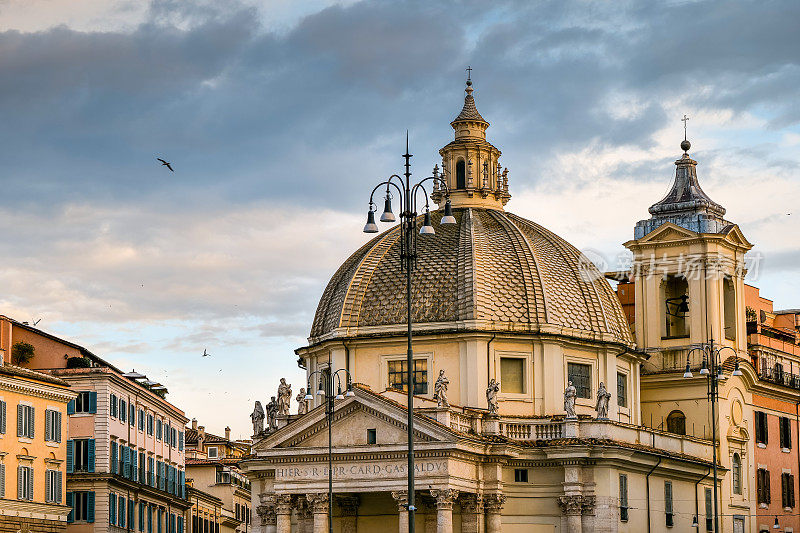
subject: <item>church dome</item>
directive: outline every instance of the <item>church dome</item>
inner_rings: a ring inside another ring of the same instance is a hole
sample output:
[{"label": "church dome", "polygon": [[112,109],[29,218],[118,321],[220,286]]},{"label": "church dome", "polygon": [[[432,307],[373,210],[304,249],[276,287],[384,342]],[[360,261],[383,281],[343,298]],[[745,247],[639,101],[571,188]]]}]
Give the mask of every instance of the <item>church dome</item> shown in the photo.
[{"label": "church dome", "polygon": [[[418,235],[417,244],[418,261],[412,279],[412,315],[415,332],[479,331],[558,335],[631,345],[633,341],[627,320],[613,290],[598,269],[571,244],[538,224],[502,210],[467,207],[453,209],[457,224],[441,225],[442,210],[432,213],[436,235]],[[400,268],[400,227],[396,225],[373,239],[348,258],[329,282],[318,305],[309,340],[312,345],[330,339],[401,333],[406,325],[405,274]]]}]

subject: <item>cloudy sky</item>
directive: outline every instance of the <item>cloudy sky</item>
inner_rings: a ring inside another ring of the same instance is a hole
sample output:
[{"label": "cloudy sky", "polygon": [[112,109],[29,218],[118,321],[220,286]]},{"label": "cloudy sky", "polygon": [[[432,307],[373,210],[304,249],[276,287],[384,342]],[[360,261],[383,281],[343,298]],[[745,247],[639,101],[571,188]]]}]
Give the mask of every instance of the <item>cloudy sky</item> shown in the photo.
[{"label": "cloudy sky", "polygon": [[[22,320],[43,319],[39,327],[74,340],[125,369],[134,368],[169,385],[170,399],[217,434],[229,423],[235,435],[248,436],[251,401],[272,395],[281,376],[302,387],[293,349],[304,344],[319,296],[335,268],[366,238],[361,232],[368,193],[378,178],[400,170],[405,130],[409,129],[416,176],[428,175],[452,133],[449,123],[462,107],[465,66],[472,65],[478,108],[492,124],[488,132],[510,171],[511,211],[543,224],[614,269],[635,224],[669,187],[683,134],[682,115],[689,114],[689,134],[703,187],[742,228],[762,258],[751,279],[779,308],[800,307],[800,9],[799,2],[660,2],[518,1],[410,2],[102,0],[0,0],[0,313]],[[159,166],[156,156],[173,162],[174,174]]]}]

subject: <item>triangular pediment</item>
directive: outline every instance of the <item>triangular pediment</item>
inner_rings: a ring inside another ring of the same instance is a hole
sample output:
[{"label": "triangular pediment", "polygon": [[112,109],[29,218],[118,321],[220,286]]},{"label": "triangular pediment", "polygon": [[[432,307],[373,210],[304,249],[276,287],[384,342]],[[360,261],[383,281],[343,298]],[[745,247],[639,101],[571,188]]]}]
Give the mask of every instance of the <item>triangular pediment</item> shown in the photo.
[{"label": "triangular pediment", "polygon": [[[367,445],[367,430],[374,429],[378,445],[403,444],[407,442],[407,412],[404,407],[380,395],[356,387],[354,397],[346,398],[335,402],[333,419],[332,446],[338,448]],[[328,446],[328,424],[324,406],[319,406],[305,415],[294,419],[287,425],[256,441],[253,446],[253,454],[277,448],[310,448]],[[422,415],[416,415],[414,421],[415,442],[431,442],[454,441],[457,437],[450,429]]]},{"label": "triangular pediment", "polygon": [[666,222],[637,241],[642,244],[646,243],[665,242],[696,238],[699,234],[670,222]]},{"label": "triangular pediment", "polygon": [[722,232],[725,235],[725,239],[733,244],[749,249],[753,247],[753,246],[745,237],[739,226],[735,224],[730,225],[725,227]]}]

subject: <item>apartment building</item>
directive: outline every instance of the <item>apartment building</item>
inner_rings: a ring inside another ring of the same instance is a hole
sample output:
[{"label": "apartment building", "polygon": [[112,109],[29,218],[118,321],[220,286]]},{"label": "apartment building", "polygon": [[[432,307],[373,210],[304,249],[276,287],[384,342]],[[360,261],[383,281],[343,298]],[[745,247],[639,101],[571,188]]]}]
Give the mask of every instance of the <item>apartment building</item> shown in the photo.
[{"label": "apartment building", "polygon": [[65,408],[69,429],[65,443],[66,503],[72,509],[67,518],[69,533],[136,531],[140,533],[183,533],[188,504],[185,488],[185,442],[184,429],[187,419],[182,411],[166,400],[167,388],[137,372],[124,372],[82,347],[28,325],[0,316],[0,328],[7,343],[26,342],[34,347],[34,355],[25,365],[42,371],[69,384],[75,397]]},{"label": "apartment building", "polygon": [[75,395],[64,380],[16,366],[5,361],[7,352],[0,349],[0,531],[35,533],[43,532],[52,533],[65,531],[70,509],[65,501],[64,490],[67,456],[67,404]]}]

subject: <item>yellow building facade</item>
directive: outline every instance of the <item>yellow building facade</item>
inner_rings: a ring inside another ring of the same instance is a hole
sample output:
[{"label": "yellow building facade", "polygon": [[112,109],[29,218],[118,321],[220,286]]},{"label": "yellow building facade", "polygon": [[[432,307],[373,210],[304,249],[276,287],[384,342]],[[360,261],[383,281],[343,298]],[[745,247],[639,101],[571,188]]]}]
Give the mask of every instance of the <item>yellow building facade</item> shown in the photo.
[{"label": "yellow building facade", "polygon": [[[28,533],[65,531],[70,510],[65,498],[68,424],[67,405],[75,396],[66,381],[7,363],[0,363],[0,531]],[[7,355],[4,350],[0,350],[3,360]]]}]

